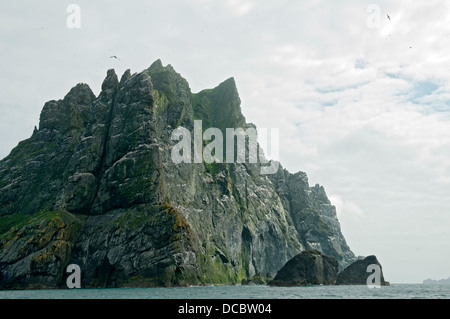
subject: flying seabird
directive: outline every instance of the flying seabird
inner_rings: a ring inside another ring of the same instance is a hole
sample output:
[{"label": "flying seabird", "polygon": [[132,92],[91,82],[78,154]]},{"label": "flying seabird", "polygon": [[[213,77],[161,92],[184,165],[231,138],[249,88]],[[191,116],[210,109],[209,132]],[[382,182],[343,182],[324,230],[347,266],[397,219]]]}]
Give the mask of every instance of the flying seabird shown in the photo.
[{"label": "flying seabird", "polygon": [[120,60],[117,56],[113,55],[114,56],[110,56],[110,58],[114,58],[118,60]]}]

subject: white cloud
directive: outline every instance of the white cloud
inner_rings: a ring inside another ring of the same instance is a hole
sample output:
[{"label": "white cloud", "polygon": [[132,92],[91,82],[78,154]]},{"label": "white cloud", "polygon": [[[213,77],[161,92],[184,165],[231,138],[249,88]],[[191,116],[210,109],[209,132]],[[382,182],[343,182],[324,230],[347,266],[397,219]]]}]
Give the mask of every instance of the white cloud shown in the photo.
[{"label": "white cloud", "polygon": [[255,5],[252,1],[246,0],[226,0],[226,3],[234,14],[241,16],[246,15]]},{"label": "white cloud", "polygon": [[340,195],[336,194],[333,194],[328,196],[331,203],[336,207],[336,211],[339,219],[350,219],[361,218],[364,214],[363,210],[356,204],[352,201],[344,200]]}]

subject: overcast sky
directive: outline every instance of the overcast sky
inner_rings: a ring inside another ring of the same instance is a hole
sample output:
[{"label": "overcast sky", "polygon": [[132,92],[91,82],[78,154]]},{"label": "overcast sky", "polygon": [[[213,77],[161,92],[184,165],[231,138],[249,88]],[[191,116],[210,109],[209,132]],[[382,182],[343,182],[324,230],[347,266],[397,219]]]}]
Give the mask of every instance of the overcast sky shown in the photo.
[{"label": "overcast sky", "polygon": [[[159,57],[164,65],[170,64],[187,79],[193,92],[214,87],[231,76],[235,78],[242,102],[242,110],[247,120],[262,128],[280,128],[279,161],[291,172],[302,170],[308,174],[311,185],[322,184],[336,208],[343,232],[351,249],[358,255],[376,255],[381,262],[386,280],[393,282],[414,283],[429,278],[437,279],[450,277],[450,51],[450,2],[446,1],[368,1],[354,0],[344,1],[202,0],[153,1],[16,1],[0,2],[0,158],[5,157],[18,142],[31,136],[34,125],[38,126],[40,112],[45,101],[62,98],[76,83],[87,83],[97,95],[107,70],[114,67],[119,76],[128,68],[134,73],[142,71]],[[72,16],[66,10],[72,2],[80,7],[80,28],[69,28]],[[120,60],[108,58],[115,54]]]}]

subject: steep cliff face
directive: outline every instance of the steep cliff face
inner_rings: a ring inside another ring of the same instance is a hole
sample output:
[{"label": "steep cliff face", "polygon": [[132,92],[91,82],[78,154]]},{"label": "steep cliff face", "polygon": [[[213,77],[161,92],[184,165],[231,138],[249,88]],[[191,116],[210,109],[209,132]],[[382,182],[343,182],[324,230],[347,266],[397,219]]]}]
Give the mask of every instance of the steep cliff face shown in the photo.
[{"label": "steep cliff face", "polygon": [[159,59],[147,69],[133,75],[127,70],[119,80],[113,69],[108,71],[97,98],[86,84],[76,85],[63,100],[46,102],[41,113],[39,128],[29,139],[21,142],[0,164],[0,288],[60,287],[65,285],[65,267],[73,262],[81,267],[83,287],[156,286],[199,284],[239,283],[253,277],[273,276],[291,258],[306,249],[316,249],[337,259],[342,269],[355,259],[341,232],[335,211],[321,186],[310,187],[305,173],[292,174],[280,167],[275,174],[261,175],[261,163],[174,163],[170,152],[177,141],[171,140],[172,130],[181,126],[193,132],[195,120],[202,120],[203,131],[214,126],[225,133],[226,128],[254,127],[247,123],[240,109],[240,100],[234,79],[228,79],[215,88],[193,94],[187,82],[169,65],[164,67]]}]

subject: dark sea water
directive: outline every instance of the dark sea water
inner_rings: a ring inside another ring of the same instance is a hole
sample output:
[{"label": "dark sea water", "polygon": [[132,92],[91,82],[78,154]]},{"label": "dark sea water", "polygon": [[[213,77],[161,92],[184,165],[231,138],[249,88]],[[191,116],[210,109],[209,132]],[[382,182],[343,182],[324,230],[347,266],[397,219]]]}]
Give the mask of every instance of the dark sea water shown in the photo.
[{"label": "dark sea water", "polygon": [[450,285],[397,284],[393,284],[389,287],[371,288],[365,286],[319,286],[297,287],[272,287],[261,285],[237,286],[210,286],[166,288],[127,288],[105,289],[74,289],[40,290],[0,291],[0,299],[450,299]]}]

